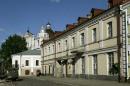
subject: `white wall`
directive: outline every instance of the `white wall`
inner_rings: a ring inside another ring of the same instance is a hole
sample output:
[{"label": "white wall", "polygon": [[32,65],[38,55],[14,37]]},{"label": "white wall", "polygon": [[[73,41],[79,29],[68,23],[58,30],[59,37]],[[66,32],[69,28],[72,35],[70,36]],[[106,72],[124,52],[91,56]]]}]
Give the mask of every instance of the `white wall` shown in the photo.
[{"label": "white wall", "polygon": [[[19,69],[19,75],[22,76],[21,73],[22,75],[21,70],[22,69],[31,69],[31,72],[34,72],[34,69],[38,69],[41,70],[41,56],[39,55],[12,55],[12,65],[16,64],[15,63],[15,59],[16,60],[18,61]],[[26,60],[29,60],[29,66],[26,66],[25,63]],[[39,60],[39,66],[36,66],[36,60]]]}]

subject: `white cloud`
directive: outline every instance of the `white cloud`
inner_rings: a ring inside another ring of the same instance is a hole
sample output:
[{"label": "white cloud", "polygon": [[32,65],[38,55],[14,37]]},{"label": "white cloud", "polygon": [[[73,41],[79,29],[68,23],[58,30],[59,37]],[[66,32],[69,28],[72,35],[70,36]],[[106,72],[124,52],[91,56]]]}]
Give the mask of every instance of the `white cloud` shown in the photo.
[{"label": "white cloud", "polygon": [[50,0],[51,2],[60,3],[62,1],[60,0]]}]

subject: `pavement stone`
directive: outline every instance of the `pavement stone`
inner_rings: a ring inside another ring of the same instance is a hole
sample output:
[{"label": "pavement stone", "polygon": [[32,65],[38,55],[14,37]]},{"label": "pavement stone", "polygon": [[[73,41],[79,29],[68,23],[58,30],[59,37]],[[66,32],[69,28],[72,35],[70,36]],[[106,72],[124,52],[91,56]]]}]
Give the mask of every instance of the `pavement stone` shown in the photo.
[{"label": "pavement stone", "polygon": [[116,81],[112,81],[100,80],[93,80],[83,79],[79,78],[81,79],[73,78],[58,78],[47,76],[42,76],[38,77],[33,77],[33,78],[41,80],[46,80],[51,81],[57,83],[61,84],[59,83],[71,86],[130,86],[130,83],[120,83]]}]

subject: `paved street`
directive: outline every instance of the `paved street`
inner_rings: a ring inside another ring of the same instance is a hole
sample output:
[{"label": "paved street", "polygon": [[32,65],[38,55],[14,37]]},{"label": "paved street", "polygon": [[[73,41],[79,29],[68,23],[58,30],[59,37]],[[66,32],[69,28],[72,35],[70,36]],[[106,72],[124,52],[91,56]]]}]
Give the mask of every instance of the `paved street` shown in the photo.
[{"label": "paved street", "polygon": [[41,80],[34,78],[26,78],[25,80],[25,77],[22,81],[18,81],[13,83],[14,85],[15,86],[70,86],[68,85],[63,84],[59,83],[55,83],[47,80]]},{"label": "paved street", "polygon": [[0,83],[0,86],[71,86],[69,85],[68,85],[60,83],[55,83],[51,81],[45,80],[41,80],[34,78],[24,78],[23,80],[19,81],[10,82],[6,82]]},{"label": "paved street", "polygon": [[70,78],[60,78],[48,77],[43,76],[39,77],[34,77],[35,79],[44,80],[48,80],[55,83],[64,84],[66,86],[130,86],[130,83],[118,83],[117,81],[113,81],[99,80],[90,80],[82,79],[78,79],[74,78],[76,79]]},{"label": "paved street", "polygon": [[103,81],[99,80],[91,80],[79,79],[65,78],[59,78],[49,77],[45,77],[41,76],[43,77],[32,77],[22,78],[24,79],[19,81],[13,82],[8,82],[0,83],[0,86],[130,86],[130,84],[126,83],[119,83],[115,81],[107,81],[101,80]]}]

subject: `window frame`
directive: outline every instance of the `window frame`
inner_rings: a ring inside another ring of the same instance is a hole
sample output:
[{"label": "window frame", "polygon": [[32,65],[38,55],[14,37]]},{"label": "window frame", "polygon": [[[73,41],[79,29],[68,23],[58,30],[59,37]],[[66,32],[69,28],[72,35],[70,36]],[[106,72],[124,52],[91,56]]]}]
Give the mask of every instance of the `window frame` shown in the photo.
[{"label": "window frame", "polygon": [[96,54],[94,55],[93,56],[93,71],[94,75],[97,75],[98,73],[98,58]]},{"label": "window frame", "polygon": [[112,38],[113,36],[113,31],[112,26],[113,28],[112,21],[111,21],[107,23],[107,36],[108,38]]},{"label": "window frame", "polygon": [[80,35],[80,44],[83,45],[85,44],[85,35],[86,34],[82,33]]},{"label": "window frame", "polygon": [[29,66],[29,60],[25,60],[25,66]]},{"label": "window frame", "polygon": [[58,52],[60,52],[61,44],[59,41],[58,46]]},{"label": "window frame", "polygon": [[15,65],[14,65],[16,69],[18,66],[18,60],[15,60]]},{"label": "window frame", "polygon": [[65,50],[69,49],[68,48],[68,40],[65,40]]},{"label": "window frame", "polygon": [[39,60],[36,60],[36,66],[39,66]]},{"label": "window frame", "polygon": [[97,40],[97,32],[96,28],[93,28],[92,31],[92,42],[96,42]]},{"label": "window frame", "polygon": [[[109,72],[112,67],[113,67],[114,63],[114,53],[113,52],[109,52],[108,55],[108,66]],[[113,75],[111,73],[108,74]]]},{"label": "window frame", "polygon": [[75,48],[76,44],[74,43],[76,42],[75,39],[76,41],[75,37],[72,37],[72,48]]}]

